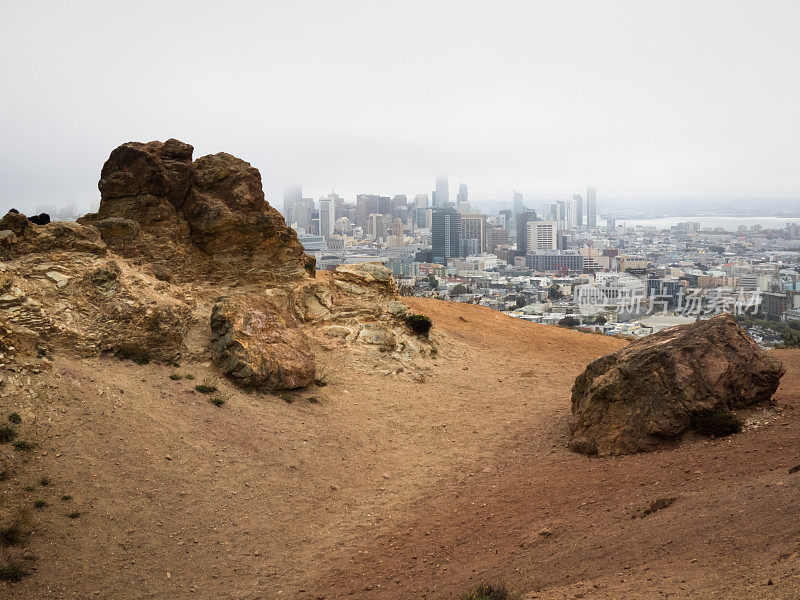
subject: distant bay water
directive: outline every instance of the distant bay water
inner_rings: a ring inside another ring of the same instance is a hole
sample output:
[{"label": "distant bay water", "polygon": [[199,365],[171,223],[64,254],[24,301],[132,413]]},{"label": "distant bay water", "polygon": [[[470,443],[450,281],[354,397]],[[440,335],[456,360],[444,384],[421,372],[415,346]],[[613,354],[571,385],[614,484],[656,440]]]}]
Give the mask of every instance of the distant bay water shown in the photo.
[{"label": "distant bay water", "polygon": [[[655,227],[659,229],[668,229],[682,222],[693,222],[700,223],[700,229],[712,229],[720,227],[728,231],[736,232],[740,226],[744,225],[748,228],[758,224],[764,229],[784,229],[788,223],[795,223],[800,224],[800,218],[764,217],[703,216],[685,217],[668,217],[645,219],[638,219],[619,217],[614,218],[618,227],[624,223],[628,228],[645,227]],[[597,219],[604,227],[606,223],[604,219]]]}]

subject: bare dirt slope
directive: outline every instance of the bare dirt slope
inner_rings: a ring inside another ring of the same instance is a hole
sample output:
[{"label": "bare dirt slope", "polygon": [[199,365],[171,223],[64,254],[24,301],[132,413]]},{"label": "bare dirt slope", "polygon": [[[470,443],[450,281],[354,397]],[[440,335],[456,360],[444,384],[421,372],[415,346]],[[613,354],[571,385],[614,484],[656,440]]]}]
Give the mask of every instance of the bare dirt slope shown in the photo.
[{"label": "bare dirt slope", "polygon": [[[688,439],[675,448],[644,455],[592,460],[566,450],[571,384],[589,361],[626,344],[621,340],[522,322],[480,307],[407,298],[407,304],[433,318],[439,352],[420,382],[400,374],[353,369],[355,357],[319,349],[318,362],[326,367],[329,385],[282,397],[243,392],[216,378],[217,393],[202,395],[193,386],[215,376],[209,364],[142,365],[110,358],[77,360],[56,357],[51,372],[15,375],[23,384],[1,413],[17,410],[23,418],[21,437],[38,443],[33,451],[21,452],[2,444],[0,454],[12,475],[0,484],[5,507],[18,504],[27,512],[27,541],[21,548],[1,549],[30,567],[32,574],[17,584],[0,583],[0,598],[346,598],[382,599],[453,598],[480,579],[500,580],[531,598],[797,598],[800,591],[800,474],[787,471],[800,462],[800,351],[776,351],[788,371],[777,394],[777,410],[754,410],[745,433],[722,440]],[[636,516],[659,498],[677,498],[672,505],[642,517]],[[226,399],[220,408],[208,402],[211,396]],[[172,372],[196,378],[170,380]]]}]

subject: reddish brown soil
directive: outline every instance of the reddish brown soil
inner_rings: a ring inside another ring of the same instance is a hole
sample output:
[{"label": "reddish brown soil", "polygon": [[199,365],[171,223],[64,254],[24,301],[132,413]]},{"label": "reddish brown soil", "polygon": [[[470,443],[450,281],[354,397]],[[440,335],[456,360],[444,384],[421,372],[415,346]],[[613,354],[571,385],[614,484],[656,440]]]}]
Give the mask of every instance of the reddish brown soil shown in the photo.
[{"label": "reddish brown soil", "polygon": [[[627,343],[617,339],[526,323],[474,306],[408,298],[416,310],[432,316],[440,351],[424,382],[352,369],[348,357],[323,351],[331,385],[294,394],[294,401],[237,391],[224,381],[216,382],[227,404],[217,409],[192,387],[212,373],[209,365],[141,366],[113,359],[83,360],[57,358],[52,372],[34,378],[33,391],[13,399],[14,408],[24,416],[23,431],[40,445],[24,460],[2,445],[0,453],[15,475],[2,485],[3,497],[27,509],[30,533],[21,552],[34,557],[31,576],[16,584],[0,584],[0,596],[19,598],[335,598],[384,599],[455,598],[478,580],[500,581],[531,598],[799,598],[800,594],[800,474],[787,470],[800,462],[800,351],[776,351],[788,371],[776,396],[777,408],[751,411],[745,432],[719,441],[693,437],[658,453],[599,459],[572,454],[566,448],[571,383],[588,362]],[[642,517],[636,515],[664,496],[678,498],[672,505]],[[168,379],[172,371],[195,374],[195,381]],[[39,497],[49,504],[40,510],[29,507]],[[47,487],[37,484],[43,473],[52,481]]]}]

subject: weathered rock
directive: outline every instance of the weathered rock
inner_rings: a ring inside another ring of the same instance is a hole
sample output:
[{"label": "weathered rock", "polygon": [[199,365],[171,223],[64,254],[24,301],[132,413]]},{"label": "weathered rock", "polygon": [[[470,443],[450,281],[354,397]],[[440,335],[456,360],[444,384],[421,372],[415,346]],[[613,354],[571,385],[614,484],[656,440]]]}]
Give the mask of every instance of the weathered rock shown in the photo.
[{"label": "weathered rock", "polygon": [[308,386],[314,379],[316,370],[313,356],[306,336],[299,328],[293,316],[264,294],[239,294],[220,299],[214,307],[211,317],[212,342],[211,347],[212,361],[239,385],[264,390],[293,389]]},{"label": "weathered rock", "polygon": [[106,243],[116,252],[138,263],[164,267],[179,280],[190,281],[195,279],[250,281],[301,279],[314,272],[314,258],[305,255],[294,231],[287,227],[280,213],[269,205],[264,198],[259,171],[248,163],[229,154],[222,153],[202,157],[192,162],[193,146],[171,139],[164,142],[129,142],[115,149],[103,167],[99,184],[101,203],[98,213],[82,217],[79,222],[96,226]]},{"label": "weathered rock", "polygon": [[9,212],[0,221],[0,229],[4,234],[5,243],[0,243],[0,258],[6,259],[29,254],[56,251],[67,251],[84,252],[100,256],[105,255],[107,249],[96,229],[71,222],[51,222],[40,225],[30,221],[24,214]]},{"label": "weathered rock", "polygon": [[572,410],[573,416],[571,449],[583,453],[604,455],[629,453],[656,449],[690,429],[693,414],[719,407],[736,408],[770,400],[785,370],[780,362],[770,357],[738,326],[730,315],[721,315],[705,321],[670,328],[637,341],[623,349],[592,362],[576,380],[572,392]]}]

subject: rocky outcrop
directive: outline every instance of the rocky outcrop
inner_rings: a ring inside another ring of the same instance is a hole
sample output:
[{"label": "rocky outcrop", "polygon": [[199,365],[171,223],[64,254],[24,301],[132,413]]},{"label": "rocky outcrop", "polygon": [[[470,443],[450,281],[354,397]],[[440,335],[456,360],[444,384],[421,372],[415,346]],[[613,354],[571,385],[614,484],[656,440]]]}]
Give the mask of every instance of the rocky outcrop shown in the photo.
[{"label": "rocky outcrop", "polygon": [[144,361],[213,360],[223,373],[241,386],[266,390],[289,389],[306,386],[316,378],[315,353],[339,349],[346,353],[354,368],[415,376],[414,356],[433,353],[433,343],[413,335],[402,320],[407,309],[400,300],[390,271],[379,264],[344,265],[331,272],[315,273],[313,260],[305,255],[296,235],[264,198],[259,170],[229,154],[221,153],[192,160],[193,147],[172,138],[166,142],[126,143],[115,149],[103,167],[98,186],[102,195],[99,211],[73,223],[31,219],[12,209],[0,222],[0,324],[37,353],[59,348],[83,356],[109,353]]},{"label": "rocky outcrop", "polygon": [[96,226],[106,244],[115,252],[139,264],[152,264],[178,281],[204,280],[233,282],[284,281],[300,279],[314,273],[314,260],[305,254],[293,230],[287,227],[281,215],[265,201],[259,171],[243,160],[226,153],[204,156],[192,162],[193,146],[171,139],[164,142],[129,142],[115,149],[103,167],[99,184],[101,203],[98,212],[81,218],[80,223]]},{"label": "rocky outcrop", "polygon": [[106,255],[106,246],[97,230],[71,222],[52,222],[42,225],[33,222],[24,215],[16,212],[8,212],[0,221],[0,258],[5,260],[34,253],[61,251],[83,252],[100,256]]},{"label": "rocky outcrop", "polygon": [[583,453],[604,455],[629,453],[656,449],[690,429],[693,415],[721,407],[738,408],[769,400],[777,388],[784,369],[780,362],[771,358],[738,326],[730,315],[721,315],[705,321],[670,328],[637,341],[623,349],[592,362],[576,380],[572,392],[572,410],[573,416],[571,449]]},{"label": "rocky outcrop", "polygon": [[212,359],[222,372],[243,387],[265,390],[291,389],[305,387],[313,381],[315,376],[315,362],[307,339],[287,309],[287,304],[265,294],[244,293],[220,299],[214,306],[210,321],[212,333],[211,350]]},{"label": "rocky outcrop", "polygon": [[124,272],[116,260],[98,257],[90,254],[62,253],[37,253],[0,265],[3,270],[0,285],[0,318],[10,327],[34,340],[33,345],[47,349],[63,349],[79,355],[90,356],[107,352],[140,360],[178,361],[188,355],[184,340],[195,319],[192,314],[193,302],[179,289],[136,272]]}]

